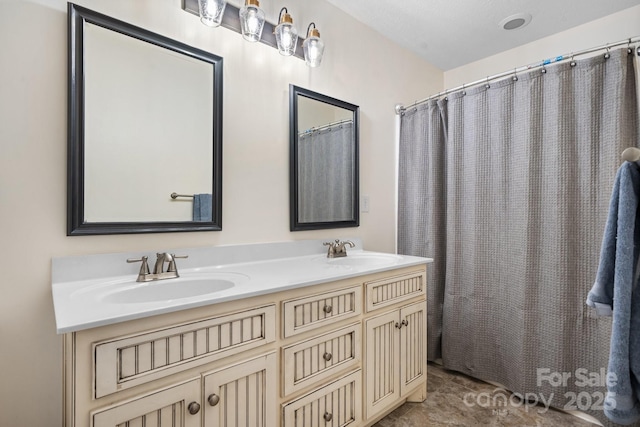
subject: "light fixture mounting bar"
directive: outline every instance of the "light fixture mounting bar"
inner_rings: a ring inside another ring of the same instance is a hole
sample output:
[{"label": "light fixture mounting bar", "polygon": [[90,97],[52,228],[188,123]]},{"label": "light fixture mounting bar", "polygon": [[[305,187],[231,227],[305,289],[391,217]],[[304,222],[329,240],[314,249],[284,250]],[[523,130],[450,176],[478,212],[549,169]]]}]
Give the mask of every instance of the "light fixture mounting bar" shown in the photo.
[{"label": "light fixture mounting bar", "polygon": [[[239,8],[229,3],[227,3],[222,20],[221,26],[231,30],[242,35],[239,16]],[[275,24],[265,21],[264,27],[261,39],[259,41],[277,50],[277,44],[274,32]],[[182,9],[189,13],[199,16],[199,11],[198,0],[182,0]],[[291,55],[303,60],[304,60],[304,53],[302,48],[302,44],[304,41],[304,37],[298,37],[298,41],[295,53]],[[211,32],[215,32],[214,28]]]}]

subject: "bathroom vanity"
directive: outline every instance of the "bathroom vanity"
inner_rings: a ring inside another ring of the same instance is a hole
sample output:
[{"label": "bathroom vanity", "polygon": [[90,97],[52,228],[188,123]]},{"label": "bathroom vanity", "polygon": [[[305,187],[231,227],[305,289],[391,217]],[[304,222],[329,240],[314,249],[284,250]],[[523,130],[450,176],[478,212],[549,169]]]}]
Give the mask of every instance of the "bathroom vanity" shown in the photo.
[{"label": "bathroom vanity", "polygon": [[[369,426],[405,401],[422,401],[426,396],[426,265],[430,259],[362,251],[358,240],[347,257],[328,259],[320,241],[311,241],[182,250],[180,278],[146,283],[136,283],[136,266],[127,265],[124,260],[144,254],[115,254],[53,259],[53,291],[58,332],[64,334],[65,427],[202,426]],[[185,284],[186,297],[175,296],[173,289]],[[203,283],[215,283],[218,288],[208,289]]]}]

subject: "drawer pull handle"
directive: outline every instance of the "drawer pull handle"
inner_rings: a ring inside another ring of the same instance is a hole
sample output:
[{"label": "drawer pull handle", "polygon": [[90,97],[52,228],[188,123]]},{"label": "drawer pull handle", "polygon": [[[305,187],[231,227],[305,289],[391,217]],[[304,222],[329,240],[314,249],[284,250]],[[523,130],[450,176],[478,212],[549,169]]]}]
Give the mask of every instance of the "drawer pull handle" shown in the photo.
[{"label": "drawer pull handle", "polygon": [[407,320],[402,320],[402,325],[407,326],[409,325],[409,321]]},{"label": "drawer pull handle", "polygon": [[327,352],[325,352],[323,356],[323,359],[328,362],[329,361],[332,359],[332,354]]},{"label": "drawer pull handle", "polygon": [[220,402],[220,398],[219,396],[215,394],[211,394],[207,399],[210,406],[215,406]]},{"label": "drawer pull handle", "polygon": [[196,402],[191,402],[188,406],[188,410],[191,415],[196,415],[200,410],[200,404],[199,404]]},{"label": "drawer pull handle", "polygon": [[401,329],[402,325],[401,323],[395,322],[395,326],[397,329]]},{"label": "drawer pull handle", "polygon": [[323,417],[326,422],[328,422],[332,420],[332,414],[327,412],[328,413],[325,413]]},{"label": "drawer pull handle", "polygon": [[323,307],[323,311],[328,314],[332,312],[332,306],[330,305],[326,305]]}]

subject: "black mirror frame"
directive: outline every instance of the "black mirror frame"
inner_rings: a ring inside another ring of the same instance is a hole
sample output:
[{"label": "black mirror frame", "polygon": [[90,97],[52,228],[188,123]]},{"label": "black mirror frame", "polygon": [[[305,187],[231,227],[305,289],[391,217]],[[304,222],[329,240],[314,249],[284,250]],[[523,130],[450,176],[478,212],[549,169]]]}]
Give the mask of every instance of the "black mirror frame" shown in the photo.
[{"label": "black mirror frame", "polygon": [[[289,89],[290,167],[290,231],[295,231],[325,229],[355,227],[359,227],[359,106],[290,84]],[[299,216],[298,197],[298,146],[297,142],[298,131],[298,96],[301,96],[348,110],[353,111],[354,137],[354,174],[353,205],[354,219],[343,221],[311,222],[302,223],[298,221]]]},{"label": "black mirror frame", "polygon": [[[222,229],[222,152],[223,58],[207,52],[82,7],[68,2],[68,104],[67,201],[67,236],[86,235],[201,231],[216,231]],[[212,221],[202,222],[85,222],[84,213],[84,68],[83,60],[84,38],[84,23],[90,23],[209,63],[213,66],[213,157],[212,200],[214,205],[212,211]]]}]

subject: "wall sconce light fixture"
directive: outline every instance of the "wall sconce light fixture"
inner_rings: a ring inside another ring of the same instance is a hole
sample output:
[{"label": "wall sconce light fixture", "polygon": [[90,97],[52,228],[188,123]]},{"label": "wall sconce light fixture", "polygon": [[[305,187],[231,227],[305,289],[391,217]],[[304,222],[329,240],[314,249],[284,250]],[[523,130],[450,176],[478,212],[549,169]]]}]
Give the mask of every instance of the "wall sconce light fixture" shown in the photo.
[{"label": "wall sconce light fixture", "polygon": [[293,25],[293,20],[286,7],[283,7],[280,12],[277,26],[276,26],[274,31],[276,37],[277,47],[280,54],[286,56],[290,56],[294,54],[297,46],[298,35],[297,30]]},{"label": "wall sconce light fixture", "polygon": [[314,22],[311,22],[308,27],[307,32],[307,37],[303,43],[303,50],[306,64],[311,67],[315,67],[319,66],[322,60],[324,48],[324,42],[320,38],[320,34],[316,27]]},{"label": "wall sconce light fixture", "polygon": [[265,21],[265,13],[259,6],[259,0],[246,0],[244,6],[240,9],[239,14],[242,33],[244,39],[251,42],[255,42],[260,40]]},{"label": "wall sconce light fixture", "polygon": [[225,9],[226,5],[226,0],[198,0],[200,18],[202,23],[208,26],[213,27],[217,27],[221,24]]},{"label": "wall sconce light fixture", "polygon": [[[203,24],[214,27],[221,26],[243,35],[246,40],[253,42],[257,41],[277,49],[283,55],[296,57],[304,60],[309,67],[318,67],[322,60],[324,49],[324,43],[320,38],[320,34],[312,21],[307,30],[307,40],[300,36],[293,25],[293,20],[286,7],[281,8],[277,25],[265,20],[265,13],[259,6],[259,0],[244,0],[245,5],[240,8],[224,0],[182,0],[182,9],[187,12],[199,16]],[[300,40],[301,44],[296,42]]]}]

